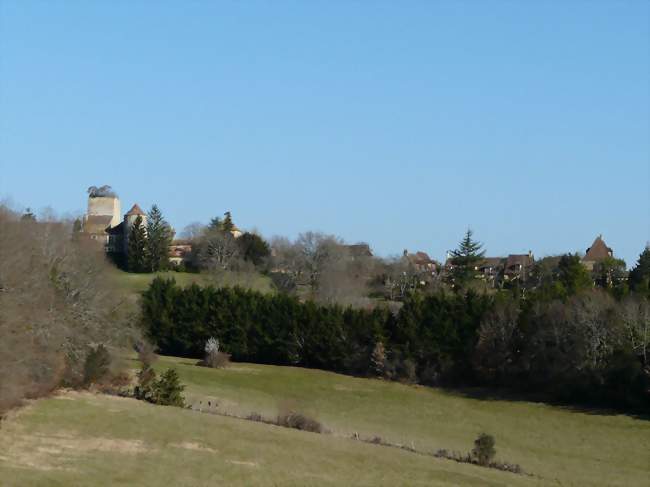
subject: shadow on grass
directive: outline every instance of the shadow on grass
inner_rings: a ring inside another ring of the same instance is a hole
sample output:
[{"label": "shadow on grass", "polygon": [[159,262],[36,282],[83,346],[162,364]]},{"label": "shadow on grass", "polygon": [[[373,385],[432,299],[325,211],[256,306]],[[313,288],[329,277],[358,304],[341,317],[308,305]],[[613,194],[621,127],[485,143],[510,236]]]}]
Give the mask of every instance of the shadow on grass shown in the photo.
[{"label": "shadow on grass", "polygon": [[617,408],[589,402],[581,403],[563,400],[557,398],[548,393],[536,392],[523,392],[497,388],[475,387],[462,387],[458,388],[448,387],[440,387],[440,389],[451,395],[467,398],[490,401],[528,402],[539,403],[555,407],[563,410],[594,415],[613,416],[622,415],[641,420],[650,421],[650,412],[641,408],[635,409]]},{"label": "shadow on grass", "polygon": [[[547,392],[524,392],[502,388],[474,387],[449,387],[439,386],[435,387],[418,384],[413,384],[423,388],[440,390],[450,395],[460,397],[489,401],[525,402],[544,404],[567,411],[593,415],[612,416],[622,415],[641,420],[650,421],[650,410],[644,409],[641,405],[638,409],[606,406],[599,404],[586,402],[582,403],[576,401],[562,400]],[[314,369],[303,367],[294,367],[299,369],[316,370],[353,378],[368,378],[368,376],[329,371],[324,369]],[[196,359],[184,357],[172,357],[178,360],[178,365],[196,366]],[[140,361],[136,358],[130,357],[126,360],[134,364],[134,368],[139,367]],[[247,362],[256,365],[267,365],[251,362]],[[283,367],[292,367],[284,365]]]}]

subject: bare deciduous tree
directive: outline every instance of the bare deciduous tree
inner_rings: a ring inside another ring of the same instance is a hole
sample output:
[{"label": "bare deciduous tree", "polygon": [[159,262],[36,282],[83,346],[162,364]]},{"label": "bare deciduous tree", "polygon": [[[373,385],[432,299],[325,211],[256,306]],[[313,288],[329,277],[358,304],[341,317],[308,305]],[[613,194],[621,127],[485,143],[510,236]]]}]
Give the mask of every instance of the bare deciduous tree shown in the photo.
[{"label": "bare deciduous tree", "polygon": [[239,256],[239,249],[236,240],[230,232],[224,231],[217,229],[206,229],[203,234],[198,240],[193,250],[197,262],[200,267],[211,271],[221,271],[230,269],[233,264]]},{"label": "bare deciduous tree", "polygon": [[60,385],[63,380],[73,384],[81,380],[84,358],[91,344],[103,343],[109,346],[123,344],[135,334],[129,326],[133,309],[123,296],[115,293],[103,251],[92,242],[73,236],[71,222],[21,220],[16,213],[7,208],[0,208],[0,378],[0,409],[10,406],[24,397],[38,396]]},{"label": "bare deciduous tree", "polygon": [[649,365],[648,360],[648,352],[650,348],[650,304],[647,299],[634,295],[626,298],[621,304],[621,316],[627,338],[633,351],[640,356],[645,366]]},{"label": "bare deciduous tree", "polygon": [[498,382],[503,379],[503,374],[509,370],[515,360],[515,350],[518,332],[518,319],[520,311],[519,307],[515,301],[509,300],[496,304],[494,309],[482,320],[478,336],[478,342],[475,350],[474,361],[478,371],[486,379],[493,382]]}]

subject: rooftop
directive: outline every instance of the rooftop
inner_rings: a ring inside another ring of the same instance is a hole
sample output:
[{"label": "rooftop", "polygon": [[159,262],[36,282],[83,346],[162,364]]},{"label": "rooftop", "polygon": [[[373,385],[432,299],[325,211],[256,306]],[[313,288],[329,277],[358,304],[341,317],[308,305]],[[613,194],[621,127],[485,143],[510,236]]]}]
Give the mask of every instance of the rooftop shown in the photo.
[{"label": "rooftop", "polygon": [[127,216],[138,216],[136,215],[144,216],[146,215],[144,211],[140,208],[138,204],[137,203],[133,205],[133,207],[124,215]]}]

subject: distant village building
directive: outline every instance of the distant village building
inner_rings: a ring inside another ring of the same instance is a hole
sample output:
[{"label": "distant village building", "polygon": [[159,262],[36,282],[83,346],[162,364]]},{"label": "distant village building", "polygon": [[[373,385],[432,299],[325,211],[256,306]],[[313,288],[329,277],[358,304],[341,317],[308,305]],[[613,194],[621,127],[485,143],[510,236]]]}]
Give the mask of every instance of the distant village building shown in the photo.
[{"label": "distant village building", "polygon": [[174,265],[178,266],[189,263],[192,257],[192,246],[191,241],[187,240],[174,240],[170,246],[169,257],[170,262]]},{"label": "distant village building", "polygon": [[586,253],[582,260],[583,265],[591,272],[596,264],[601,261],[614,256],[613,249],[607,246],[602,238],[602,235],[598,235],[592,244],[586,251]]},{"label": "distant village building", "polygon": [[518,280],[525,281],[530,274],[535,262],[532,251],[529,251],[528,254],[509,254],[505,262],[504,269],[504,279],[511,281]]},{"label": "distant village building", "polygon": [[418,251],[414,253],[410,253],[405,249],[403,252],[403,256],[418,272],[435,274],[437,271],[439,266],[437,262],[430,258],[430,257],[426,252]]},{"label": "distant village building", "polygon": [[[83,217],[81,224],[81,233],[90,239],[101,244],[106,252],[111,254],[126,255],[128,251],[128,237],[135,222],[139,216],[146,227],[147,222],[147,215],[136,202],[122,218],[120,199],[107,185],[100,188],[93,187],[89,189],[87,212]],[[181,241],[175,240],[170,247],[169,254],[170,262],[177,265],[188,262],[191,255],[191,243],[187,241]],[[233,229],[233,235],[239,230]]]},{"label": "distant village building", "polygon": [[[507,282],[511,282],[519,280],[525,281],[530,274],[535,263],[534,257],[531,250],[526,254],[510,254],[506,257],[485,257],[474,265],[475,277],[488,283],[493,287],[498,287]],[[446,272],[451,272],[453,266],[451,256],[448,255],[445,265]]]}]

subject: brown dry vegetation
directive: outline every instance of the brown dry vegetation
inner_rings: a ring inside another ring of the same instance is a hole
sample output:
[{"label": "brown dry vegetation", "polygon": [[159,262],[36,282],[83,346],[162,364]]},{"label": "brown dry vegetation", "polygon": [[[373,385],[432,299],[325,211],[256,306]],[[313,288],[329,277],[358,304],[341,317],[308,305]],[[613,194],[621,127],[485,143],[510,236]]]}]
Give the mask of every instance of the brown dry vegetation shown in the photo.
[{"label": "brown dry vegetation", "polygon": [[5,206],[0,204],[0,412],[20,403],[23,398],[43,396],[64,383],[75,386],[83,382],[83,364],[91,345],[102,343],[109,347],[124,344],[134,336],[133,328],[129,326],[132,310],[123,297],[115,293],[111,282],[105,278],[108,266],[103,251],[92,242],[72,237],[72,222],[57,220],[51,217],[42,221],[20,218],[18,214]]}]

